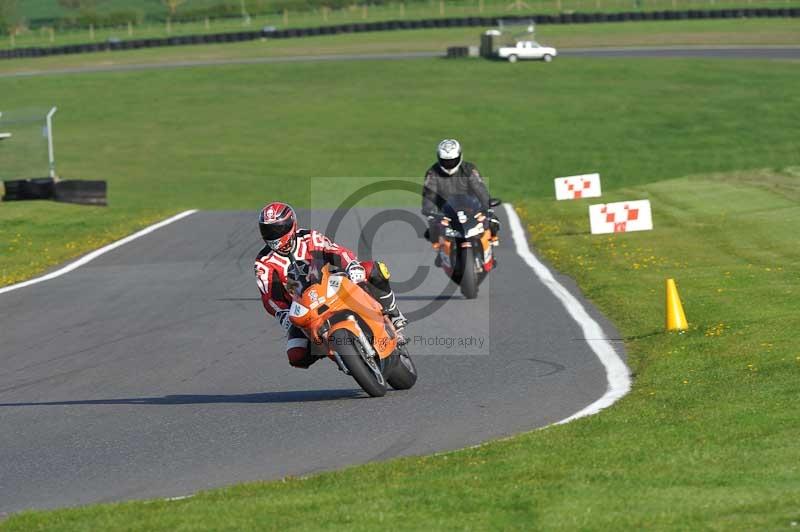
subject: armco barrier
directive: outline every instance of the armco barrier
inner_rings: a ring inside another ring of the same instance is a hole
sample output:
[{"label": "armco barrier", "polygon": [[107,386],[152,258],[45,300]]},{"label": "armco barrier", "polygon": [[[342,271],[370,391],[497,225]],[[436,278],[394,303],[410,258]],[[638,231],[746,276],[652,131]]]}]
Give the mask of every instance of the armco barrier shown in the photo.
[{"label": "armco barrier", "polygon": [[[303,28],[180,36],[162,38],[140,39],[50,47],[31,47],[0,50],[0,59],[39,57],[53,55],[74,54],[170,46],[250,41],[260,39],[299,38],[313,36],[411,29],[465,27],[488,27],[497,25],[499,19],[490,17],[467,17],[414,20],[397,20]],[[744,8],[740,9],[670,11],[647,11],[604,13],[564,13],[557,15],[530,14],[501,17],[505,21],[525,21],[533,19],[536,24],[573,24],[600,23],[653,20],[678,20],[748,18],[800,18],[800,8]]]}]

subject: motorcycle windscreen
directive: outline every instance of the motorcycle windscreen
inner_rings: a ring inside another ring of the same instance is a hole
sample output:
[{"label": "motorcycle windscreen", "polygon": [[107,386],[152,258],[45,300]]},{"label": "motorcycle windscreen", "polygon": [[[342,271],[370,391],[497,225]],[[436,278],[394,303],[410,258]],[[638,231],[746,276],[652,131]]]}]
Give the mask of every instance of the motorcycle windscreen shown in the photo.
[{"label": "motorcycle windscreen", "polygon": [[451,220],[451,225],[464,234],[464,229],[469,230],[476,223],[475,216],[481,209],[480,201],[476,197],[469,195],[458,194],[449,197],[442,210],[445,216]]}]

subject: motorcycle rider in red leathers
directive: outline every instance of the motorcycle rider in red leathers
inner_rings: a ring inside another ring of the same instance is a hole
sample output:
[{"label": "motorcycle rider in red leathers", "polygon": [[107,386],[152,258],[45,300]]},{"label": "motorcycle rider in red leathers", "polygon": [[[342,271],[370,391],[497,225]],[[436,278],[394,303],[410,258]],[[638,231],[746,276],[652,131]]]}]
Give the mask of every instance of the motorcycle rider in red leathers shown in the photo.
[{"label": "motorcycle rider in red leathers", "polygon": [[255,261],[255,273],[263,305],[268,313],[274,316],[287,333],[287,356],[292,367],[307,368],[321,357],[311,355],[309,341],[302,330],[292,325],[289,319],[289,309],[292,299],[284,288],[292,266],[292,258],[299,263],[321,260],[345,271],[353,282],[360,285],[379,302],[397,330],[400,341],[405,342],[403,334],[407,321],[397,307],[395,297],[389,283],[390,274],[386,265],[378,261],[359,262],[355,254],[348,249],[335,243],[318,231],[298,228],[296,214],[290,205],[280,202],[274,202],[267,205],[260,211],[258,221],[260,232],[266,245],[259,253]]}]

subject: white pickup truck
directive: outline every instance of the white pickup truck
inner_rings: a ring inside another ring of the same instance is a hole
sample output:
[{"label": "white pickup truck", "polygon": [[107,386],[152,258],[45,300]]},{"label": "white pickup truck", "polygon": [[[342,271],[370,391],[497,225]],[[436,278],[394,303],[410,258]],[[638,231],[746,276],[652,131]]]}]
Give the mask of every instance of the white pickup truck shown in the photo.
[{"label": "white pickup truck", "polygon": [[515,46],[500,47],[497,52],[498,58],[506,59],[510,62],[513,63],[520,59],[539,59],[550,63],[557,54],[556,48],[543,46],[534,41],[518,41]]}]

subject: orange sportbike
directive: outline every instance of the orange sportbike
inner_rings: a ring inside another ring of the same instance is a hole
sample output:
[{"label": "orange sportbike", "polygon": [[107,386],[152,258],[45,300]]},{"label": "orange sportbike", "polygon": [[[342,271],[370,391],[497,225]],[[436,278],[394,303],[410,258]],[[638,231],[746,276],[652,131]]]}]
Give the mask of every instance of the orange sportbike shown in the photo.
[{"label": "orange sportbike", "polygon": [[287,281],[286,288],[293,298],[289,313],[291,323],[304,331],[310,341],[312,354],[326,356],[336,363],[340,370],[353,377],[363,390],[372,397],[380,397],[386,395],[388,385],[397,390],[411,389],[417,379],[417,371],[405,345],[399,345],[396,331],[391,321],[383,314],[381,305],[360,286],[352,282],[345,272],[338,271],[329,263],[313,262],[295,270],[308,270]]}]

